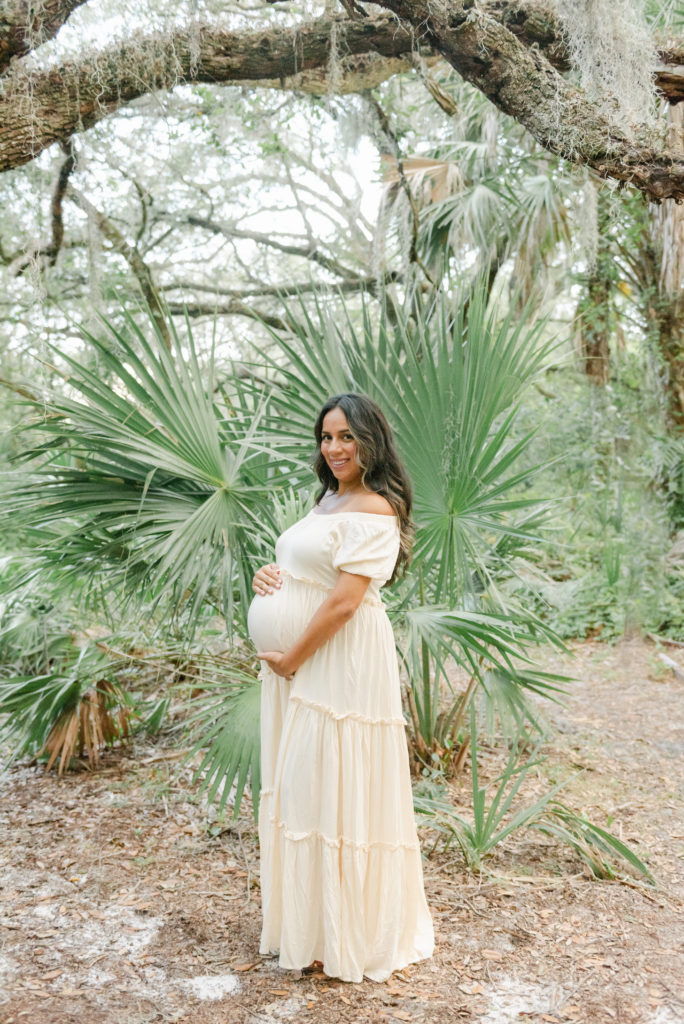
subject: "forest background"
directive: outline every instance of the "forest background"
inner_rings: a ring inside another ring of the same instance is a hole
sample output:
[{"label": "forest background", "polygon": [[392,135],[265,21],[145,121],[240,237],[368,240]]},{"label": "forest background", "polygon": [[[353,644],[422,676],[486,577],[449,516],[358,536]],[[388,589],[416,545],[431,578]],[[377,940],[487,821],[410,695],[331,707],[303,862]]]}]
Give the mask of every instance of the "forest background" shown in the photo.
[{"label": "forest background", "polygon": [[[533,777],[548,724],[541,709],[570,683],[537,652],[579,640],[655,639],[665,664],[684,639],[684,14],[680,2],[525,0],[415,3],[125,2],[121,0],[8,0],[0,16],[1,376],[3,515],[0,539],[0,734],[9,757],[32,756],[58,770],[99,765],[103,749],[125,738],[183,747],[185,775],[219,808],[258,807],[258,668],[244,630],[252,572],[272,557],[273,539],[313,501],[310,431],[316,409],[328,394],[351,388],[369,392],[387,409],[416,488],[417,545],[411,571],[385,595],[397,636],[418,815],[473,870],[514,831],[531,826],[564,843],[600,878],[629,870],[649,880],[648,858],[559,798],[555,785],[520,804],[519,784]],[[478,755],[498,766],[486,797],[478,777]]]}]

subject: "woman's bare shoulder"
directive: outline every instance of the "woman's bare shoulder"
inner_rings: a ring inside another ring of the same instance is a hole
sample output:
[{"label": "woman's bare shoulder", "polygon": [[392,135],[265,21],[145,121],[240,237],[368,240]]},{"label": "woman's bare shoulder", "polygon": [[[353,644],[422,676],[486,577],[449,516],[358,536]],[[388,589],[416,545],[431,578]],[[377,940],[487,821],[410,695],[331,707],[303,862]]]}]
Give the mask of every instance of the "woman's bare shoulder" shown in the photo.
[{"label": "woman's bare shoulder", "polygon": [[371,492],[360,495],[354,503],[354,511],[371,513],[391,516],[395,514],[394,510],[388,500],[383,496],[375,492]]}]

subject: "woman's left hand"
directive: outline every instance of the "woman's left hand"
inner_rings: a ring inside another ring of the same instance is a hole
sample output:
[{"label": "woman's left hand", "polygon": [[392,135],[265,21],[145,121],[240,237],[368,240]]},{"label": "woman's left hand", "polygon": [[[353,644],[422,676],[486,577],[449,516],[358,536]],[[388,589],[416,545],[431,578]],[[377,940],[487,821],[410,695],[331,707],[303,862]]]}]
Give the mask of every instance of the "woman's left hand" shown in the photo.
[{"label": "woman's left hand", "polygon": [[290,661],[286,652],[272,651],[257,652],[257,657],[266,662],[274,673],[288,680],[293,678],[296,668]]}]

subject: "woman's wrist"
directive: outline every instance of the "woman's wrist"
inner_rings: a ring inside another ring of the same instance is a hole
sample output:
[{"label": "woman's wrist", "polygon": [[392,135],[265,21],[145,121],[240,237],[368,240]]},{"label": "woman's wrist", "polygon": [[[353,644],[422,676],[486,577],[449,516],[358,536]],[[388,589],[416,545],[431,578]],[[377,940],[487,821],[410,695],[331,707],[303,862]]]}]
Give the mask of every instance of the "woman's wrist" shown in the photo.
[{"label": "woman's wrist", "polygon": [[291,648],[284,652],[283,652],[281,664],[287,674],[293,674],[301,667],[301,662],[298,658],[296,652]]}]

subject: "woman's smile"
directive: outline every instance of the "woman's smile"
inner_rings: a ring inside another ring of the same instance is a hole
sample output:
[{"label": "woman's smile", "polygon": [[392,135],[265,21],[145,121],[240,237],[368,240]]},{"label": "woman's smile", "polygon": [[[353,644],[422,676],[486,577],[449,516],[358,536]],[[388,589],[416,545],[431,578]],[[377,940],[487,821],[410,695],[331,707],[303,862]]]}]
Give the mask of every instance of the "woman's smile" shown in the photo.
[{"label": "woman's smile", "polygon": [[322,455],[333,474],[343,487],[337,491],[341,495],[346,490],[357,486],[361,478],[361,469],[358,462],[356,441],[350,430],[345,414],[340,408],[336,407],[328,412],[323,421],[320,447]]}]

